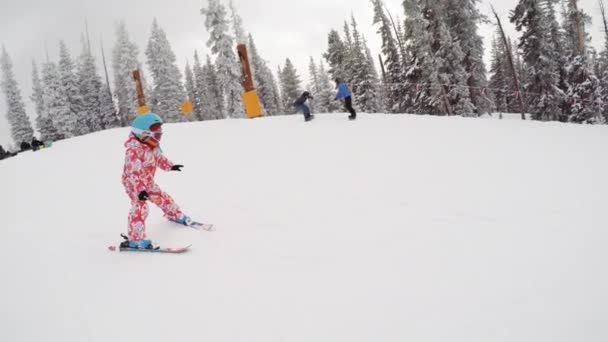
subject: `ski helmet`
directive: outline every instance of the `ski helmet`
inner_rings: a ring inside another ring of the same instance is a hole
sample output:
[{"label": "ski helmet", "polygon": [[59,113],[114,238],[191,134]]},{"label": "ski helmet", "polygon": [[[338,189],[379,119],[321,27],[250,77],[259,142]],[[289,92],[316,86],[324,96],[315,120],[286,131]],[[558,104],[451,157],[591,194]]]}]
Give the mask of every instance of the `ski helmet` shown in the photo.
[{"label": "ski helmet", "polygon": [[135,129],[145,131],[149,131],[151,126],[155,124],[162,124],[163,122],[161,118],[157,114],[153,113],[146,113],[138,116],[132,123],[131,127],[135,130]]},{"label": "ski helmet", "polygon": [[133,133],[137,138],[151,146],[156,147],[160,141],[162,135],[161,126],[163,123],[162,119],[157,114],[151,113],[146,113],[138,116],[133,122],[131,128]]}]

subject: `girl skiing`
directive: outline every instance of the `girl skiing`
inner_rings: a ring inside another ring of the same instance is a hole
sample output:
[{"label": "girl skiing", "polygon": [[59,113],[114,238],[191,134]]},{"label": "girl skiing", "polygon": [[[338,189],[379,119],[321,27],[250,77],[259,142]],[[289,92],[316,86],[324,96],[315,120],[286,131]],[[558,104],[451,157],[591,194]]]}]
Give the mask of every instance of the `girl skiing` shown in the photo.
[{"label": "girl skiing", "polygon": [[149,249],[153,248],[151,241],[146,237],[145,222],[149,211],[147,201],[149,200],[160,208],[168,219],[177,223],[187,225],[191,224],[191,219],[182,212],[179,207],[169,195],[161,190],[154,180],[154,176],[157,167],[165,171],[181,171],[182,165],[175,165],[164,156],[159,146],[162,133],[162,120],[157,114],[147,113],[137,117],[132,123],[130,136],[125,144],[126,152],[122,181],[126,191],[131,200],[131,208],[128,218],[128,248]]}]

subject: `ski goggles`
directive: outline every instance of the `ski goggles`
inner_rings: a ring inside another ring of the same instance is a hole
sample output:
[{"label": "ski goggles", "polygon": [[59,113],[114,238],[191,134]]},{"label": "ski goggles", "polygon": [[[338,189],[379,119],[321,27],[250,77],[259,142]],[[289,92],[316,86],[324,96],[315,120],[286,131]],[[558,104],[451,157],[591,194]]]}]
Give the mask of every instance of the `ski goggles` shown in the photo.
[{"label": "ski goggles", "polygon": [[162,130],[151,131],[138,129],[136,128],[132,128],[133,133],[138,136],[141,137],[145,137],[152,138],[158,141],[162,138],[163,133]]}]

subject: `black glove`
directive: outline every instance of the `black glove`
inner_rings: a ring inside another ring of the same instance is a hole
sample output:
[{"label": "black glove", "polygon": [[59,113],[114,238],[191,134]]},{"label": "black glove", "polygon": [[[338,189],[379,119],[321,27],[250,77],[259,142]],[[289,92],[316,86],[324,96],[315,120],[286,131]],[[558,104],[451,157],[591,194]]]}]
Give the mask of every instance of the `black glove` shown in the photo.
[{"label": "black glove", "polygon": [[174,171],[180,171],[181,173],[181,168],[185,167],[183,166],[185,165],[176,165],[172,166],[171,170]]},{"label": "black glove", "polygon": [[144,190],[142,191],[138,194],[138,198],[140,201],[144,201],[148,200],[149,196],[149,193],[148,195],[147,191]]}]

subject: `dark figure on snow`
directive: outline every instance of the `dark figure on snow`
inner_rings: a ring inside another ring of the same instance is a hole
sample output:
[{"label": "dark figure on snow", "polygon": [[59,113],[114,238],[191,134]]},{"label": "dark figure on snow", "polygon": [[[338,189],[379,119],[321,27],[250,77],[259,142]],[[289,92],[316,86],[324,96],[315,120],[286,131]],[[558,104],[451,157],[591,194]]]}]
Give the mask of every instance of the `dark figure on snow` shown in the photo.
[{"label": "dark figure on snow", "polygon": [[344,105],[347,110],[350,114],[349,119],[352,120],[356,119],[356,112],[352,106],[352,100],[351,93],[349,89],[344,82],[337,78],[335,80],[338,91],[336,96],[336,100],[344,99]]},{"label": "dark figure on snow", "polygon": [[6,151],[0,144],[0,160],[7,158],[12,157],[16,155],[18,154],[15,152]]},{"label": "dark figure on snow", "polygon": [[31,149],[31,146],[28,142],[24,141],[20,144],[20,148],[21,152],[23,152]]},{"label": "dark figure on snow", "polygon": [[38,140],[34,137],[32,140],[31,145],[33,151],[37,151],[38,150],[42,147],[46,147],[45,146],[43,142]]},{"label": "dark figure on snow", "polygon": [[302,95],[294,102],[294,106],[296,107],[297,112],[302,112],[304,116],[305,121],[309,121],[313,119],[314,117],[315,116],[310,113],[310,109],[306,103],[308,99],[314,99],[308,91],[306,91],[302,93]]}]

